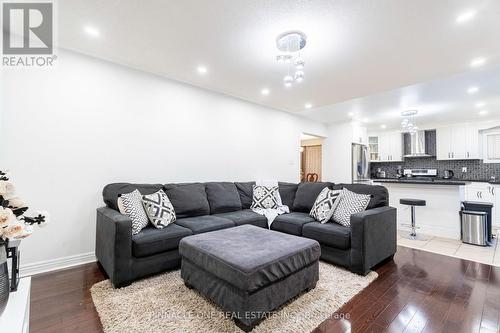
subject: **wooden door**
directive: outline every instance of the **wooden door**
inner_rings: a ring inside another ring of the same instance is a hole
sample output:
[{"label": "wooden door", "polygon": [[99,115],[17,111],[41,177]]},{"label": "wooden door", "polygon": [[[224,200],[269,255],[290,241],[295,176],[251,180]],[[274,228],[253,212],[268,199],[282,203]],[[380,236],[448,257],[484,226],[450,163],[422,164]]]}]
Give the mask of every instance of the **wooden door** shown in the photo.
[{"label": "wooden door", "polygon": [[321,181],[322,165],[322,145],[316,145],[314,146],[307,146],[303,147],[304,149],[302,153],[302,170],[304,177],[308,174],[314,174],[314,173],[318,175],[318,181]]}]

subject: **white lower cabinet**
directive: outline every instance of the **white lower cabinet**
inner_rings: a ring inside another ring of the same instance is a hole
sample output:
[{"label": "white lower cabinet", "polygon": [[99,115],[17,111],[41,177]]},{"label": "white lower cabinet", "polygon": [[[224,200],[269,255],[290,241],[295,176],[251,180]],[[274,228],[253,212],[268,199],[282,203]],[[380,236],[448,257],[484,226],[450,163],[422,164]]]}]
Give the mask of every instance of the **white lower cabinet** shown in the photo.
[{"label": "white lower cabinet", "polygon": [[[493,214],[492,223],[494,227],[500,228],[500,185],[493,185],[493,191],[494,197],[495,199],[493,203],[494,205],[493,210]],[[496,213],[497,208],[495,207],[498,207],[498,213]]]},{"label": "white lower cabinet", "polygon": [[492,215],[492,222],[493,226],[500,227],[500,214],[497,213],[497,207],[500,208],[500,185],[494,185],[487,183],[472,183],[465,186],[465,201],[469,201],[489,203],[493,204]]}]

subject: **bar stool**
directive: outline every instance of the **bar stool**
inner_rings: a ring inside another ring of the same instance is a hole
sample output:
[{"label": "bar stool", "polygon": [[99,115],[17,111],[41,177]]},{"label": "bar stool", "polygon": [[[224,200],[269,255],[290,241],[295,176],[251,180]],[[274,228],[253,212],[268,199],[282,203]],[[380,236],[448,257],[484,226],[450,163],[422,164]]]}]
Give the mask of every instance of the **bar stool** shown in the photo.
[{"label": "bar stool", "polygon": [[407,234],[405,234],[401,236],[408,239],[417,240],[427,240],[429,239],[421,235],[417,235],[415,230],[420,228],[416,226],[415,209],[416,206],[426,206],[426,201],[421,199],[404,198],[400,199],[400,200],[400,204],[410,206],[411,210],[411,224],[407,224],[404,226],[409,226],[411,229],[410,233],[406,235]]}]

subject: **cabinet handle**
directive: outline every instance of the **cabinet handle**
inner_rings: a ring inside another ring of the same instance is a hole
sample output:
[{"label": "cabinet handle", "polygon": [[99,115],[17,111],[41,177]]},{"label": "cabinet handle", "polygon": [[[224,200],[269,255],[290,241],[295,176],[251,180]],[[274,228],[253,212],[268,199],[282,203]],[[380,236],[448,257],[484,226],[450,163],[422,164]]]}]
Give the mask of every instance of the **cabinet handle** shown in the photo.
[{"label": "cabinet handle", "polygon": [[476,194],[477,198],[479,198],[479,192],[478,190]]},{"label": "cabinet handle", "polygon": [[469,152],[467,152],[467,158],[469,158]]}]

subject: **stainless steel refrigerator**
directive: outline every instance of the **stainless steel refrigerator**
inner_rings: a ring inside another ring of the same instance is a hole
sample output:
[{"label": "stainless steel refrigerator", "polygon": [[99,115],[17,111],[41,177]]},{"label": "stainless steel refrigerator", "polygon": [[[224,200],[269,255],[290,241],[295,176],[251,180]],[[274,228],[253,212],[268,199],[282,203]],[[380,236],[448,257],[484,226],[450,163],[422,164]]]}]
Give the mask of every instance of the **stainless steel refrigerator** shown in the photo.
[{"label": "stainless steel refrigerator", "polygon": [[352,143],[352,183],[371,183],[370,174],[370,164],[368,147],[364,145],[360,144]]}]

